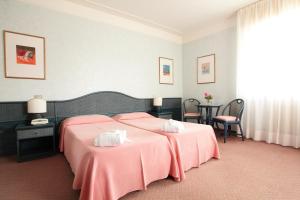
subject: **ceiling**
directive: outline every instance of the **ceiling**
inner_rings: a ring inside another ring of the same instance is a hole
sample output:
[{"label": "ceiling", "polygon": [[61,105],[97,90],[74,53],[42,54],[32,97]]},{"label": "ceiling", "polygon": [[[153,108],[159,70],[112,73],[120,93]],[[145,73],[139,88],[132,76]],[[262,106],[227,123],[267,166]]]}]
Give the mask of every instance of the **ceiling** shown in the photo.
[{"label": "ceiling", "polygon": [[258,0],[68,0],[75,3],[126,18],[144,23],[144,24],[164,29],[166,31],[182,35],[194,32],[204,28],[210,25],[213,25],[225,20],[232,18],[237,10],[247,5],[257,1]]}]

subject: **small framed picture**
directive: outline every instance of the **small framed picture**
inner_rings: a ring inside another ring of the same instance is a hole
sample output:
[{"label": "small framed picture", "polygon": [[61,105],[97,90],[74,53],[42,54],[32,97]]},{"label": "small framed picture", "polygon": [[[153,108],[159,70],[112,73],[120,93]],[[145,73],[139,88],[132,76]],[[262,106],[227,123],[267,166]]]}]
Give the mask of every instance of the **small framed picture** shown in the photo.
[{"label": "small framed picture", "polygon": [[45,80],[46,76],[45,53],[45,38],[37,36],[20,33],[8,31],[4,31],[4,49],[5,77],[8,78],[31,79],[38,79]]},{"label": "small framed picture", "polygon": [[215,81],[215,54],[210,54],[212,55],[208,55],[200,57],[197,58],[197,83],[199,84],[210,83],[214,83]]},{"label": "small framed picture", "polygon": [[162,84],[173,84],[174,73],[173,64],[173,59],[166,58],[162,57],[159,57],[159,83]]}]

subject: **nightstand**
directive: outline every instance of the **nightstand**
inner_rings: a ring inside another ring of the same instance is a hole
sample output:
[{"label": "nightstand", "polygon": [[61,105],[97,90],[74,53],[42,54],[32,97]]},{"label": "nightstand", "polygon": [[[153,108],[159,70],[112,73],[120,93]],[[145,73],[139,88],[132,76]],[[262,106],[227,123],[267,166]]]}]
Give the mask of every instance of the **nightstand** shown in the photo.
[{"label": "nightstand", "polygon": [[156,117],[166,119],[172,119],[172,112],[166,112],[168,111],[164,112],[163,111],[161,112],[151,111],[150,114]]},{"label": "nightstand", "polygon": [[32,126],[34,125],[27,125],[23,124],[17,125],[16,129],[17,139],[17,161],[19,162],[23,161],[30,160],[46,156],[53,155],[55,152],[55,137],[54,128],[56,126],[52,123],[47,123],[49,124],[38,125]]}]

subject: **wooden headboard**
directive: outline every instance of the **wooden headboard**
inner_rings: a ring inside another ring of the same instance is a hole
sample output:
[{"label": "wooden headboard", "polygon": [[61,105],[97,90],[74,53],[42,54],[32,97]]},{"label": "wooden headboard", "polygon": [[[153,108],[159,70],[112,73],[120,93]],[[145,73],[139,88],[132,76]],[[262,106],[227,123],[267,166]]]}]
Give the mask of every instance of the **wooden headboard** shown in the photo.
[{"label": "wooden headboard", "polygon": [[[147,112],[152,109],[153,99],[146,98],[144,99],[135,98],[118,92],[105,91],[103,92],[98,92],[90,94],[73,99],[62,101],[47,101],[47,112],[44,116],[56,124],[56,134],[58,137],[58,128],[62,120],[68,117],[79,115],[92,114],[102,114],[110,116],[121,113],[134,112],[140,111]],[[0,155],[14,154],[16,151],[16,134],[14,130],[17,124],[26,122],[27,114],[27,102],[0,102]],[[172,111],[174,119],[181,120],[181,98],[163,98],[163,105],[162,109],[166,111]]]}]

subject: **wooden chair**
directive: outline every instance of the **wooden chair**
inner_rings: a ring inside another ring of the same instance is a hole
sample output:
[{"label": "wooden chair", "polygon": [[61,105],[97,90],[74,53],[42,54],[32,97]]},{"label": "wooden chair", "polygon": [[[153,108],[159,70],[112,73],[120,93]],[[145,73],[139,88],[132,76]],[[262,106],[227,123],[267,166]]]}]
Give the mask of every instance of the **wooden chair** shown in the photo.
[{"label": "wooden chair", "polygon": [[200,103],[197,99],[191,98],[187,99],[183,102],[183,120],[186,121],[189,119],[196,119],[198,123],[203,123],[202,114],[201,110],[199,111],[198,105],[200,105]]},{"label": "wooden chair", "polygon": [[230,132],[231,130],[231,125],[238,125],[241,133],[242,139],[244,142],[244,138],[243,131],[241,125],[241,121],[244,108],[244,100],[240,99],[234,99],[225,106],[223,110],[221,115],[216,114],[216,117],[213,118],[213,123],[217,125],[218,129],[218,123],[222,123],[224,127],[224,143],[226,143],[227,133],[228,135],[228,128]]}]

